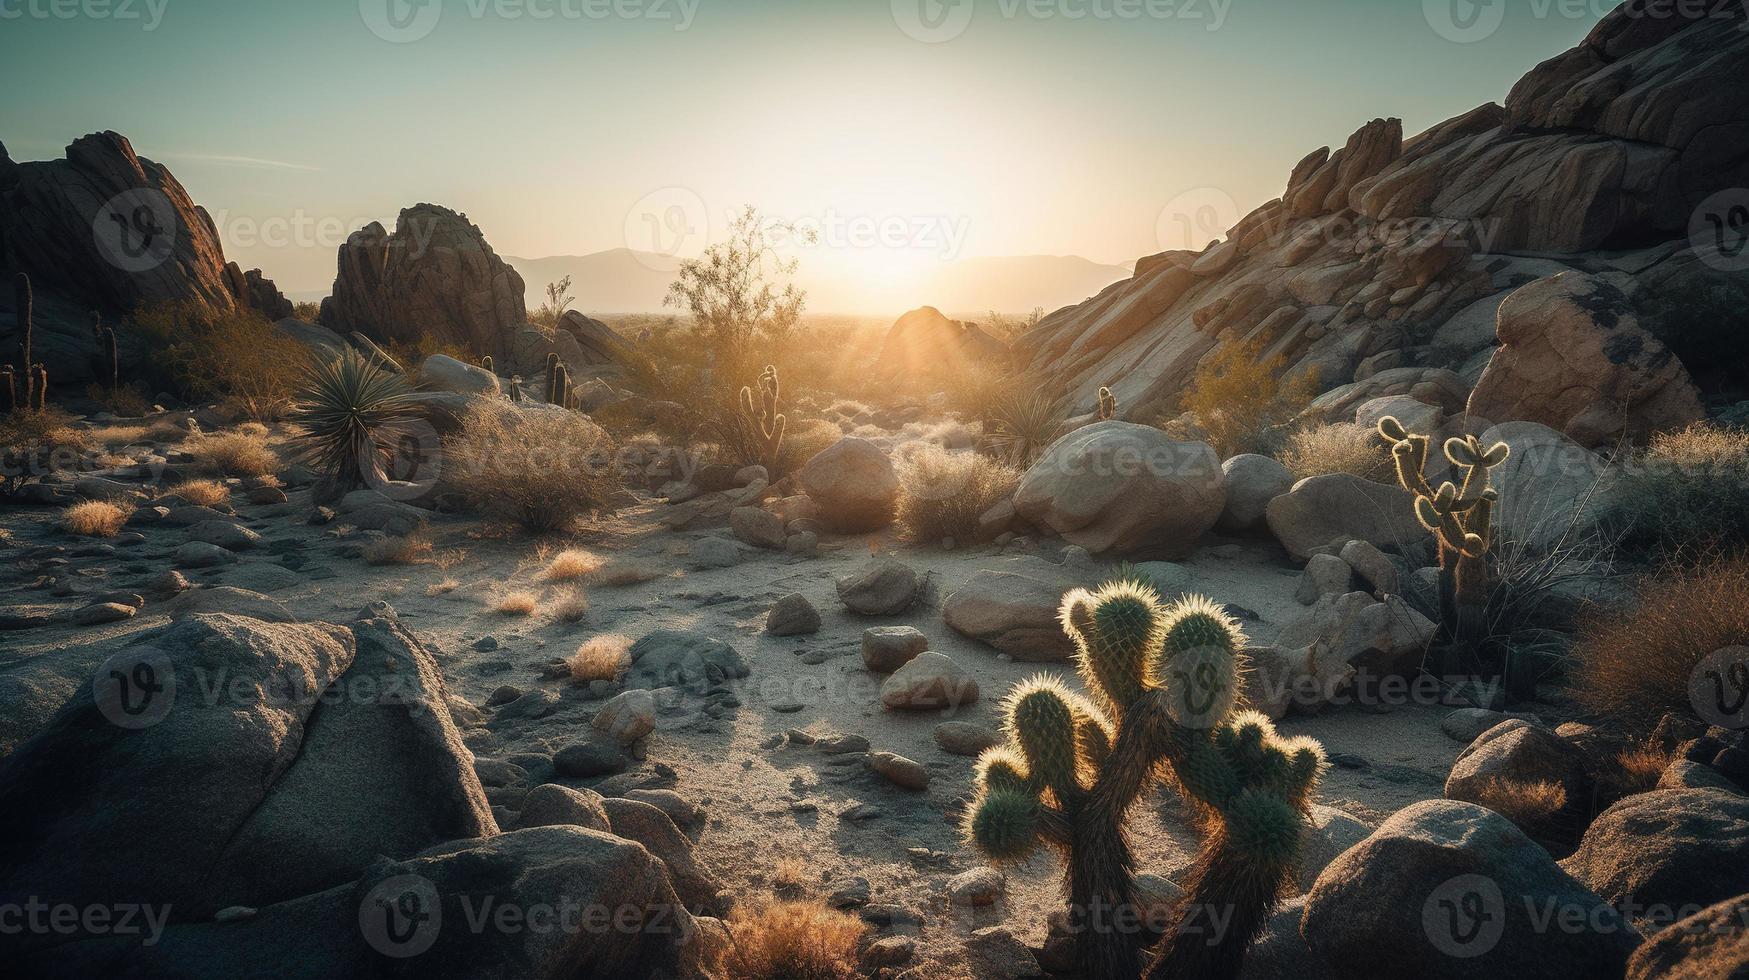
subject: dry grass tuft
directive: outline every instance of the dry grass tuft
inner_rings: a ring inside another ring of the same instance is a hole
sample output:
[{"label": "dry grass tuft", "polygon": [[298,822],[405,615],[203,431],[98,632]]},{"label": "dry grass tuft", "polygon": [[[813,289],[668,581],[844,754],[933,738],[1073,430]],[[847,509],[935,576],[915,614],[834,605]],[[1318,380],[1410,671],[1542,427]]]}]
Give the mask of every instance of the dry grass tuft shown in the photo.
[{"label": "dry grass tuft", "polygon": [[264,431],[260,434],[245,432],[240,428],[231,432],[192,435],[183,442],[183,449],[194,457],[195,464],[202,472],[235,477],[270,475],[281,467],[281,459],[268,447]]},{"label": "dry grass tuft", "polygon": [[213,507],[230,500],[230,490],[224,483],[214,480],[194,480],[184,482],[173,488],[170,493],[181,498],[188,503],[199,506]]},{"label": "dry grass tuft", "polygon": [[771,883],[774,891],[779,897],[787,899],[799,899],[805,894],[808,881],[809,864],[801,858],[792,855],[780,858],[773,869]]},{"label": "dry grass tuft", "polygon": [[1621,750],[1616,756],[1616,766],[1611,769],[1612,788],[1618,796],[1626,796],[1653,790],[1674,758],[1673,752],[1648,740]]},{"label": "dry grass tuft", "polygon": [[573,587],[559,591],[555,597],[552,607],[552,613],[555,619],[566,624],[573,624],[581,621],[587,616],[590,606],[586,590],[580,587]]},{"label": "dry grass tuft", "polygon": [[1280,462],[1290,470],[1296,480],[1333,473],[1346,473],[1374,482],[1394,482],[1392,458],[1372,429],[1352,423],[1337,423],[1306,428],[1292,434],[1279,455]]},{"label": "dry grass tuft", "polygon": [[605,431],[581,414],[559,411],[526,412],[504,403],[485,401],[467,411],[459,433],[445,442],[446,458],[443,477],[465,495],[482,512],[509,520],[537,533],[568,530],[582,518],[607,508],[610,497],[621,488],[613,443]]},{"label": "dry grass tuft", "polygon": [[1617,494],[1612,516],[1627,528],[1628,544],[1667,557],[1690,561],[1714,552],[1740,549],[1749,543],[1749,496],[1741,492],[1749,477],[1749,432],[1697,423],[1682,430],[1655,436],[1648,448],[1633,461]]},{"label": "dry grass tuft", "polygon": [[599,569],[591,578],[591,584],[602,587],[624,587],[648,582],[661,577],[661,573],[642,565],[634,563],[613,562]]},{"label": "dry grass tuft", "polygon": [[61,521],[63,528],[70,533],[85,537],[113,537],[122,529],[132,512],[131,508],[104,501],[86,501],[69,506],[62,514]]},{"label": "dry grass tuft", "polygon": [[500,594],[492,600],[492,610],[505,616],[529,616],[535,613],[539,605],[539,598],[536,593],[526,590],[515,590]]},{"label": "dry grass tuft", "polygon": [[618,679],[629,667],[631,639],[619,634],[604,634],[593,637],[581,644],[576,652],[566,659],[571,679],[578,684],[599,680],[613,681]]},{"label": "dry grass tuft", "polygon": [[600,570],[605,563],[605,559],[594,553],[584,549],[567,549],[560,552],[551,559],[542,573],[542,577],[549,581],[571,581],[588,578]]},{"label": "dry grass tuft", "polygon": [[454,578],[447,578],[428,586],[425,592],[427,597],[438,597],[450,594],[460,587],[460,581]]},{"label": "dry grass tuft", "polygon": [[1021,476],[1017,468],[975,452],[950,452],[933,445],[918,445],[901,460],[897,471],[901,484],[898,517],[914,541],[934,543],[950,536],[964,543],[977,538],[980,516],[1012,494]]},{"label": "dry grass tuft", "polygon": [[733,940],[723,952],[719,966],[724,976],[733,980],[847,980],[857,975],[857,945],[867,927],[859,918],[831,909],[817,901],[777,901],[748,910],[737,909],[727,921]]},{"label": "dry grass tuft", "polygon": [[1560,783],[1552,781],[1523,782],[1501,779],[1487,781],[1479,793],[1480,803],[1505,817],[1521,828],[1530,831],[1546,828],[1567,804],[1566,791]]},{"label": "dry grass tuft", "polygon": [[362,553],[367,564],[375,566],[419,564],[430,560],[433,553],[433,544],[428,534],[422,530],[415,530],[404,536],[392,536],[372,541],[363,546]]},{"label": "dry grass tuft", "polygon": [[1749,558],[1720,560],[1697,569],[1673,569],[1643,586],[1635,603],[1624,610],[1597,613],[1583,628],[1569,670],[1574,698],[1589,711],[1611,720],[1633,735],[1649,735],[1666,713],[1695,718],[1698,710],[1690,689],[1698,666],[1716,650],[1749,645]]}]

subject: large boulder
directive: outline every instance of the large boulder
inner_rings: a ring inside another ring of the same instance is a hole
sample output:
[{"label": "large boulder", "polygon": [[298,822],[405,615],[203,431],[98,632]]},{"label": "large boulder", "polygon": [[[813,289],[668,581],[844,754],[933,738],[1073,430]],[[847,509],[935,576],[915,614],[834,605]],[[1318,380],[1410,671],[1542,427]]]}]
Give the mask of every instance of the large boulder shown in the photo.
[{"label": "large boulder", "polygon": [[1503,301],[1497,327],[1501,343],[1471,394],[1468,410],[1472,418],[1497,422],[1524,420],[1543,423],[1587,447],[1609,446],[1622,437],[1641,440],[1654,433],[1678,428],[1705,417],[1698,391],[1685,367],[1662,343],[1640,326],[1632,301],[1618,276],[1565,272],[1526,285]]},{"label": "large boulder", "polygon": [[943,601],[942,612],[947,625],[960,634],[985,643],[1017,660],[1033,662],[1057,662],[1069,659],[1075,649],[1057,618],[1062,596],[1071,589],[1092,584],[1085,576],[1075,575],[1068,569],[1032,557],[1013,558],[1004,568],[979,570]]},{"label": "large boulder", "polygon": [[875,374],[883,377],[912,379],[927,377],[959,379],[976,370],[1007,369],[1009,353],[1007,346],[972,323],[949,319],[933,307],[925,306],[904,314],[890,328],[874,365]]},{"label": "large boulder", "polygon": [[1662,789],[1627,797],[1605,810],[1588,828],[1576,852],[1561,863],[1568,871],[1615,905],[1631,901],[1637,909],[1654,911],[1706,906],[1738,895],[1749,877],[1749,798],[1733,793],[1707,789]]},{"label": "large boulder", "polygon": [[1407,806],[1324,868],[1306,897],[1300,933],[1334,975],[1353,979],[1388,975],[1458,979],[1479,976],[1619,976],[1639,937],[1614,908],[1569,875],[1540,847],[1499,814],[1468,803],[1432,800]]},{"label": "large boulder", "polygon": [[1273,498],[1265,508],[1269,529],[1293,557],[1304,561],[1321,549],[1338,549],[1349,540],[1362,540],[1383,550],[1403,553],[1409,545],[1426,540],[1427,534],[1413,515],[1413,497],[1398,486],[1375,483],[1347,473],[1333,473],[1310,477],[1295,484],[1291,491]]},{"label": "large boulder", "polygon": [[1233,456],[1222,463],[1227,489],[1227,501],[1218,525],[1224,530],[1245,531],[1260,527],[1264,522],[1269,501],[1291,490],[1295,482],[1293,475],[1283,464],[1271,457],[1248,453]]},{"label": "large boulder", "polygon": [[1497,537],[1535,550],[1546,549],[1566,538],[1569,544],[1583,539],[1585,534],[1613,504],[1617,477],[1607,462],[1554,429],[1537,422],[1521,421],[1494,425],[1480,437],[1486,446],[1504,442],[1512,449],[1506,461],[1491,471],[1491,484],[1500,494],[1492,516]]},{"label": "large boulder", "polygon": [[1749,893],[1708,907],[1652,935],[1636,950],[1629,962],[1627,980],[1715,980],[1720,977],[1736,980],[1749,975]]},{"label": "large boulder", "polygon": [[[378,855],[407,855],[446,839],[494,833],[497,829],[450,717],[440,675],[429,654],[391,624],[367,621],[357,631],[326,625],[273,624],[234,616],[202,614],[140,639],[107,660],[47,725],[0,766],[0,892],[7,902],[30,895],[77,905],[152,902],[171,906],[176,919],[197,918],[236,903],[263,904],[350,880]],[[127,841],[128,861],[114,861],[110,848]]]},{"label": "large boulder", "polygon": [[513,335],[527,323],[523,281],[517,271],[498,257],[477,227],[457,212],[432,204],[421,204],[402,210],[391,235],[376,221],[353,233],[339,249],[338,272],[330,297],[323,301],[318,321],[334,330],[358,332],[377,340],[414,344],[423,337],[509,362]]},{"label": "large boulder", "polygon": [[675,687],[698,691],[729,681],[747,677],[750,671],[746,662],[735,648],[725,641],[701,632],[664,629],[651,631],[632,645],[629,652],[631,663],[624,680],[625,685],[632,688],[657,689]]},{"label": "large boulder", "polygon": [[[1514,813],[1511,798],[1525,788],[1541,784],[1559,786],[1567,804],[1576,806],[1589,797],[1584,755],[1580,750],[1545,727],[1519,719],[1508,719],[1479,735],[1455,760],[1443,788],[1445,798],[1475,803],[1519,819],[1522,828],[1538,836],[1552,829],[1544,823],[1554,813]],[[1526,826],[1524,821],[1533,821],[1535,826]]]},{"label": "large boulder", "polygon": [[1015,494],[1015,508],[1022,517],[1093,553],[1149,554],[1167,558],[1188,556],[1221,515],[1227,502],[1226,482],[1218,455],[1205,443],[1176,441],[1158,428],[1110,419],[1075,430],[1054,442],[1025,473]]},{"label": "large boulder", "polygon": [[818,505],[820,518],[831,528],[848,534],[878,530],[890,524],[895,516],[900,486],[892,461],[880,447],[865,439],[847,436],[812,457],[797,474],[798,483],[810,499]]},{"label": "large boulder", "polygon": [[428,389],[469,395],[494,396],[500,392],[499,381],[493,373],[479,366],[462,362],[443,354],[434,354],[424,360],[419,367],[419,380]]}]

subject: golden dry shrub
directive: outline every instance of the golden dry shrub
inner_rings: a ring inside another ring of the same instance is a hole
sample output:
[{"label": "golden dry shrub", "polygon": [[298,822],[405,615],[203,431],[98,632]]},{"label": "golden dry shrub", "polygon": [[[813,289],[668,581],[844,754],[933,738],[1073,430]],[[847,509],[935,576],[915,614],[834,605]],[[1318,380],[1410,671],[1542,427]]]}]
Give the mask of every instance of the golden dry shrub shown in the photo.
[{"label": "golden dry shrub", "polygon": [[[1721,559],[1697,568],[1674,567],[1644,584],[1633,602],[1624,607],[1598,608],[1583,625],[1568,668],[1574,697],[1587,711],[1614,722],[1633,735],[1650,735],[1666,713],[1708,721],[1713,682],[1702,662],[1720,650],[1749,645],[1749,558]],[[1715,672],[1726,693],[1735,694],[1732,663],[1725,663]]]},{"label": "golden dry shrub", "polygon": [[227,402],[254,419],[276,419],[289,408],[295,389],[310,359],[311,349],[287,335],[257,312],[244,310],[215,313],[195,303],[170,303],[141,308],[133,315],[133,326],[159,347],[155,360],[170,367],[182,389],[194,400]]},{"label": "golden dry shrub", "polygon": [[897,468],[900,485],[898,519],[914,542],[934,543],[949,537],[963,543],[978,537],[980,516],[1012,495],[1021,477],[1019,469],[975,451],[952,452],[933,445],[917,444],[902,455]]},{"label": "golden dry shrub", "polygon": [[1180,397],[1178,411],[1192,413],[1201,432],[1223,458],[1245,453],[1268,453],[1274,451],[1286,436],[1285,428],[1318,395],[1317,378],[1309,374],[1296,379],[1283,379],[1289,365],[1283,354],[1265,360],[1263,338],[1250,341],[1223,345],[1201,361]]},{"label": "golden dry shrub", "polygon": [[661,577],[661,572],[634,562],[615,561],[609,563],[594,574],[590,580],[593,585],[605,587],[624,587],[645,583]]},{"label": "golden dry shrub", "polygon": [[590,606],[587,591],[581,587],[575,586],[558,591],[552,600],[552,616],[561,623],[572,624],[580,622],[587,616]]},{"label": "golden dry shrub", "polygon": [[170,494],[180,498],[187,503],[199,506],[213,507],[230,500],[230,489],[223,483],[213,479],[185,481],[172,488]]},{"label": "golden dry shrub", "polygon": [[406,535],[383,537],[367,543],[362,547],[362,555],[367,564],[375,566],[416,564],[430,561],[433,553],[433,543],[427,533],[422,530],[416,530]]},{"label": "golden dry shrub", "polygon": [[1307,427],[1291,434],[1279,454],[1279,460],[1297,480],[1333,473],[1345,473],[1374,482],[1395,482],[1391,453],[1372,429],[1353,423],[1336,423]]},{"label": "golden dry shrub", "polygon": [[737,908],[727,921],[731,938],[722,951],[718,969],[730,980],[847,980],[857,975],[857,946],[867,927],[860,919],[815,901],[775,901],[744,910]]},{"label": "golden dry shrub", "polygon": [[445,442],[443,481],[461,492],[478,511],[538,533],[570,530],[583,518],[608,509],[621,484],[614,443],[605,431],[581,414],[554,408],[521,409],[509,402],[482,401],[466,410],[459,431]]},{"label": "golden dry shrub", "polygon": [[70,533],[84,537],[114,537],[123,527],[131,515],[133,509],[110,502],[93,500],[81,502],[70,506],[63,511],[61,518],[62,527]]},{"label": "golden dry shrub", "polygon": [[1716,551],[1741,549],[1749,544],[1749,496],[1742,491],[1749,482],[1749,432],[1699,422],[1679,431],[1659,434],[1626,468],[1622,484],[1613,497],[1612,517],[1625,529],[1627,545],[1679,560],[1692,561]]},{"label": "golden dry shrub", "polygon": [[182,448],[193,458],[195,467],[201,472],[228,477],[238,477],[271,475],[281,469],[282,461],[269,446],[265,434],[235,430],[228,432],[192,435],[182,443]]},{"label": "golden dry shrub", "polygon": [[588,578],[601,569],[605,563],[605,558],[585,549],[574,548],[560,551],[550,559],[542,573],[542,577],[549,581],[571,581]]},{"label": "golden dry shrub", "polygon": [[618,634],[603,634],[591,638],[580,645],[575,653],[565,659],[571,680],[577,683],[586,683],[597,680],[616,681],[630,666],[630,649],[632,642],[628,637]]},{"label": "golden dry shrub", "polygon": [[534,614],[539,604],[539,598],[536,593],[526,590],[511,590],[496,595],[492,600],[492,609],[499,614],[509,616],[528,616]]}]

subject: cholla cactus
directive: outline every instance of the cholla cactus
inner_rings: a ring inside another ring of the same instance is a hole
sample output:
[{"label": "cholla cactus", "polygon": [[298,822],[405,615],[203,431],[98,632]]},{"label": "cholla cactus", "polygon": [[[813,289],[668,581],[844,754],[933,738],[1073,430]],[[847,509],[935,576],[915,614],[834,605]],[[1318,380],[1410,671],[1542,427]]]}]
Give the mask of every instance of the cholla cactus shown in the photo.
[{"label": "cholla cactus", "polygon": [[546,358],[546,395],[545,400],[549,403],[557,403],[556,385],[560,361],[556,352],[549,352]]},{"label": "cholla cactus", "polygon": [[6,415],[15,413],[20,407],[16,382],[16,373],[12,364],[0,365],[0,407]]},{"label": "cholla cactus", "polygon": [[[1036,677],[1017,686],[1005,703],[1008,744],[986,751],[977,764],[976,795],[962,826],[968,842],[998,864],[1025,860],[1042,844],[1051,844],[1064,854],[1070,914],[1086,976],[1130,979],[1140,973],[1147,933],[1111,926],[1113,915],[1136,915],[1133,861],[1124,825],[1131,808],[1157,781],[1172,785],[1184,797],[1204,833],[1202,846],[1165,936],[1146,971],[1148,977],[1236,977],[1245,952],[1279,902],[1284,879],[1297,860],[1302,824],[1325,759],[1316,741],[1280,738],[1264,715],[1236,710],[1243,667],[1243,631],[1219,606],[1201,597],[1189,597],[1166,609],[1151,587],[1121,580],[1092,593],[1078,589],[1064,597],[1059,618],[1078,649],[1077,668],[1092,698],[1077,696],[1052,676]],[[1214,942],[1191,917],[1211,907],[1233,910],[1233,921]]]},{"label": "cholla cactus", "polygon": [[570,382],[566,366],[562,362],[556,364],[550,376],[549,382],[551,389],[550,403],[566,408],[570,407],[571,399]]},{"label": "cholla cactus", "polygon": [[116,336],[114,329],[103,325],[100,313],[93,311],[94,323],[94,336],[100,351],[108,389],[113,394],[119,389],[119,361]]},{"label": "cholla cactus", "polygon": [[522,399],[522,392],[523,378],[519,375],[513,375],[510,381],[509,390],[509,397],[512,402],[520,403]]},{"label": "cholla cactus", "polygon": [[15,311],[20,338],[18,358],[16,369],[19,374],[24,376],[25,385],[21,401],[27,407],[36,404],[33,385],[36,378],[32,358],[33,320],[33,306],[31,282],[27,274],[20,272],[15,275]]},{"label": "cholla cactus", "polygon": [[494,363],[493,357],[489,353],[481,357],[481,366],[486,372],[495,374]]},{"label": "cholla cactus", "polygon": [[1511,448],[1503,442],[1485,448],[1475,435],[1449,439],[1443,447],[1446,458],[1463,472],[1461,486],[1446,481],[1435,490],[1424,476],[1430,447],[1429,436],[1409,433],[1397,419],[1387,416],[1378,422],[1378,434],[1390,444],[1400,486],[1415,495],[1414,510],[1419,523],[1436,537],[1440,574],[1441,635],[1449,654],[1441,673],[1452,674],[1460,668],[1452,659],[1461,652],[1475,650],[1483,638],[1485,611],[1489,595],[1487,556],[1493,544],[1493,509],[1499,494],[1490,486],[1491,470],[1508,460]]},{"label": "cholla cactus", "polygon": [[40,413],[46,409],[46,393],[48,385],[48,375],[45,367],[41,362],[32,366],[30,374],[30,384],[26,387],[30,393],[30,409]]},{"label": "cholla cactus", "polygon": [[1117,410],[1117,402],[1109,387],[1101,387],[1098,392],[1098,399],[1097,416],[1102,421],[1110,420],[1115,417]]},{"label": "cholla cactus", "polygon": [[786,416],[778,412],[780,389],[777,370],[774,365],[767,365],[759,378],[757,400],[753,388],[745,385],[740,392],[741,409],[756,434],[760,457],[759,462],[775,474],[786,427]]}]

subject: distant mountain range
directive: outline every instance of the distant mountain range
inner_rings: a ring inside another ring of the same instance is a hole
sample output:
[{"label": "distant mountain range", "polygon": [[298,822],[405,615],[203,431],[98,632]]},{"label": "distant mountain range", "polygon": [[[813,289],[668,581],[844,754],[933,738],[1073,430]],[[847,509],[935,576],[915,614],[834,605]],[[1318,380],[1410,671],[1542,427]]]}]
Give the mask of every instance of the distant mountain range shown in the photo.
[{"label": "distant mountain range", "polygon": [[[896,315],[924,304],[963,314],[993,311],[1023,314],[1039,306],[1048,311],[1081,301],[1133,273],[1130,267],[1100,264],[1078,256],[1015,256],[968,259],[952,263],[926,279],[915,294],[897,303],[879,298],[857,283],[824,276],[809,277],[804,266],[799,283],[809,291],[809,311]],[[567,275],[572,277],[571,293],[577,309],[594,314],[659,312],[679,262],[664,255],[622,248],[585,255],[532,258],[502,256],[526,279],[528,307],[537,308],[545,299],[545,285]]]}]

